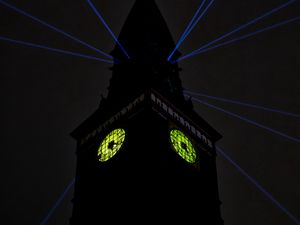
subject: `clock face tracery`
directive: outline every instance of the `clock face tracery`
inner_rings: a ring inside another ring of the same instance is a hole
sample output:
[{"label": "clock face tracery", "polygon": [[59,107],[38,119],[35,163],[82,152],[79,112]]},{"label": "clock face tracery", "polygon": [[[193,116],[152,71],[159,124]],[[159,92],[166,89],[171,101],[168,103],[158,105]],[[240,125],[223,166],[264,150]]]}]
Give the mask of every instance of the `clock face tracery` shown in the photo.
[{"label": "clock face tracery", "polygon": [[197,156],[196,151],[191,141],[182,131],[176,129],[172,129],[170,133],[170,139],[174,149],[184,160],[190,163],[195,163]]},{"label": "clock face tracery", "polygon": [[98,149],[98,158],[100,162],[104,162],[107,161],[113,157],[121,148],[124,142],[125,138],[125,130],[120,128],[114,130],[108,134],[107,135],[102,141]]}]

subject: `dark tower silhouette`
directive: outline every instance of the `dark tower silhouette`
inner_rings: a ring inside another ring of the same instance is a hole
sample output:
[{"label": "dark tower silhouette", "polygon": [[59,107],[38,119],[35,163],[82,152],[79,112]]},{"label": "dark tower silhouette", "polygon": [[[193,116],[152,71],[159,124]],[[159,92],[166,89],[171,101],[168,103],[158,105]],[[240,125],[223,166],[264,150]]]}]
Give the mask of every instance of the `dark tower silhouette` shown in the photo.
[{"label": "dark tower silhouette", "polygon": [[[124,223],[131,222],[143,224],[152,222],[156,224],[162,222],[188,224],[197,223],[207,225],[220,225],[224,223],[221,218],[217,179],[215,142],[221,138],[220,134],[216,131],[196,113],[190,100],[185,99],[179,73],[178,65],[167,62],[167,57],[175,46],[167,26],[154,0],[136,0],[119,36],[119,40],[130,55],[129,60],[123,53],[120,47],[116,46],[112,52],[115,62],[112,68],[112,77],[109,84],[107,97],[101,99],[99,107],[91,116],[72,132],[72,136],[77,140],[77,163],[76,178],[71,225],[112,224],[117,221]],[[179,57],[180,53],[176,51],[174,58]]]}]

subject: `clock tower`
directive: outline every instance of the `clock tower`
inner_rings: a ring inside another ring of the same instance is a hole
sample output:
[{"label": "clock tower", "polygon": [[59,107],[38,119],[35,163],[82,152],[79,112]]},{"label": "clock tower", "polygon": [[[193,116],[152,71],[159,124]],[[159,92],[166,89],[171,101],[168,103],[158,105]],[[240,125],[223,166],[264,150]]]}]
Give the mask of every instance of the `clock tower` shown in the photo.
[{"label": "clock tower", "polygon": [[[167,61],[168,56],[175,46],[167,26],[154,0],[136,0],[119,36],[119,40],[125,48],[130,58],[127,58],[120,47],[116,46],[111,53],[115,60],[107,96],[101,99],[98,109],[70,134],[77,140],[77,165],[72,217],[70,221],[71,225],[113,224],[119,222],[132,222],[141,224],[162,222],[188,224],[198,223],[206,225],[222,225],[223,221],[221,217],[217,178],[215,144],[222,136],[194,111],[192,102],[184,97],[182,84],[179,75],[180,69],[177,64],[173,64]],[[174,58],[180,57],[180,53],[176,51]]]}]

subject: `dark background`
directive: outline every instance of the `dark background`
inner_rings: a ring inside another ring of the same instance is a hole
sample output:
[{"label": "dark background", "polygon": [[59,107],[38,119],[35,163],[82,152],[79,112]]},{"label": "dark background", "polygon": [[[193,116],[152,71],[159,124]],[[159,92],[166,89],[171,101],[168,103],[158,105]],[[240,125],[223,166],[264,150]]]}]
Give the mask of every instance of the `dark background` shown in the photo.
[{"label": "dark background", "polygon": [[[1,179],[0,194],[0,223],[6,225],[29,224],[39,224],[67,185],[75,175],[75,153],[76,143],[68,134],[98,107],[101,94],[106,95],[111,73],[108,64],[90,60],[12,44],[0,41],[0,94],[1,98],[0,123],[1,140],[0,175]],[[300,66],[299,57],[300,23],[298,21],[288,25],[180,62],[182,82],[186,89],[284,110],[300,114],[300,92],[299,83]],[[217,144],[237,162],[281,203],[293,213],[296,217],[300,218],[300,176],[300,151],[299,144],[203,106],[195,105],[197,112],[224,136]],[[224,159],[220,155],[217,161],[222,212],[226,225],[290,225],[295,224]],[[113,40],[84,0],[80,1],[63,0],[25,1],[10,0],[9,2],[107,52],[111,51],[114,45]],[[226,0],[216,0],[208,13],[179,49],[183,53],[187,53],[228,31],[283,3],[283,0],[256,0],[250,1]],[[38,24],[30,19],[20,15],[0,4],[0,36],[3,36],[97,56],[93,51],[81,46],[73,41]],[[193,0],[156,0],[176,42],[201,1]],[[218,105],[285,133],[300,139],[300,119],[243,107],[218,103]],[[95,1],[96,5],[114,32],[118,34],[135,0]],[[261,27],[295,17],[300,15],[299,0],[297,2],[247,30],[252,31]],[[73,194],[72,190],[47,223],[58,225],[68,224],[72,208],[71,199]]]}]

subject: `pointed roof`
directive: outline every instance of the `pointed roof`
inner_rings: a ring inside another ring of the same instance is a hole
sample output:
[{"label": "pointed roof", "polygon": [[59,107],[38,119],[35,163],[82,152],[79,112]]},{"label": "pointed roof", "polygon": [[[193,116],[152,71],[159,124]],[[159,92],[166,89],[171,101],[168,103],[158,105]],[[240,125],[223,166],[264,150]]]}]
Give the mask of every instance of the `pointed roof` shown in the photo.
[{"label": "pointed roof", "polygon": [[[136,0],[130,12],[120,33],[119,38],[120,43],[122,44],[130,56],[132,61],[137,61],[145,63],[145,64],[154,63],[158,61],[166,61],[167,57],[175,47],[175,44],[172,37],[167,25],[157,5],[154,0]],[[121,59],[125,57],[120,48],[116,46],[112,53],[116,58]],[[177,51],[177,55],[179,54]]]},{"label": "pointed roof", "polygon": [[[113,57],[115,58],[116,62],[112,69],[112,76],[108,90],[108,95],[107,100],[116,104],[128,101],[146,88],[153,88],[171,100],[176,100],[176,102],[184,102],[184,97],[182,91],[182,85],[179,76],[179,69],[177,63],[173,64],[166,60],[175,47],[175,44],[167,25],[159,9],[154,0],[136,0],[124,24],[119,36],[119,41],[126,50],[130,57],[129,60],[117,44],[112,52]],[[178,51],[174,58],[179,55]]]}]

